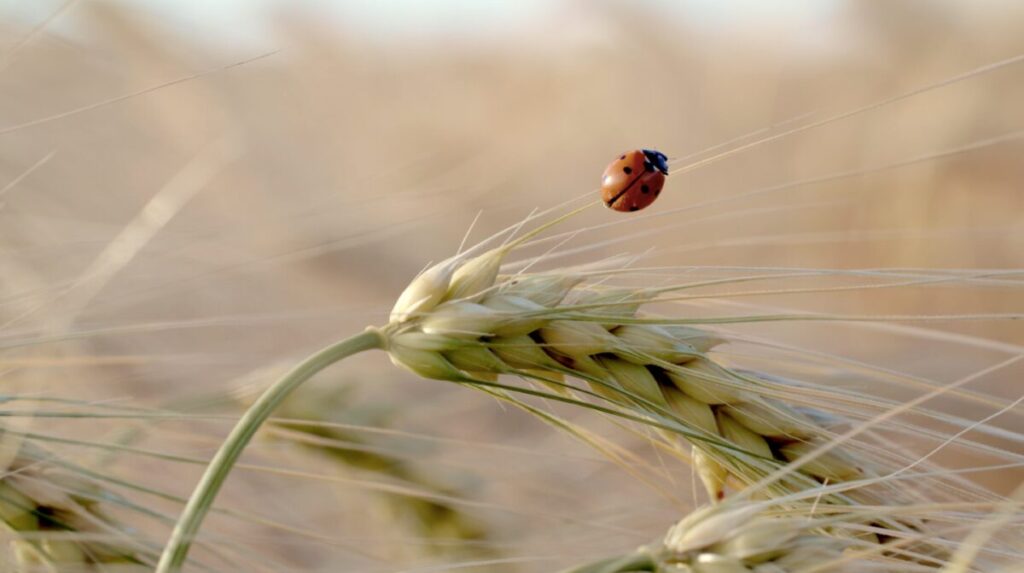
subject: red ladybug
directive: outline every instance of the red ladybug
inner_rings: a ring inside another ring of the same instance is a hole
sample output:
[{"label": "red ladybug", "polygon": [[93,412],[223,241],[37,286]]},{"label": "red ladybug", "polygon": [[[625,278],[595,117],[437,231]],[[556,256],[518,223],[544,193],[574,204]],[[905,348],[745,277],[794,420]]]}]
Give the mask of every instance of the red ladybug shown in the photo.
[{"label": "red ladybug", "polygon": [[610,164],[603,173],[601,187],[602,198],[606,206],[617,211],[624,212],[638,211],[653,203],[662,190],[668,172],[667,157],[663,153],[653,150],[642,149],[627,152]]}]

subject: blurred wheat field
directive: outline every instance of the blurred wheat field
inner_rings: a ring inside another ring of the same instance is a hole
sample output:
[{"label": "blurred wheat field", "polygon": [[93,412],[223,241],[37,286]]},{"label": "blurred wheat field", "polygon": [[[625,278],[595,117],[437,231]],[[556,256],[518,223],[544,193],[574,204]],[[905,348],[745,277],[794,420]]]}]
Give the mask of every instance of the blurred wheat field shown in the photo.
[{"label": "blurred wheat field", "polygon": [[[1019,270],[1024,266],[1024,107],[1024,9],[1012,3],[835,2],[826,15],[736,5],[722,15],[701,3],[672,6],[651,2],[555,2],[522,21],[479,11],[483,36],[374,34],[316,4],[266,8],[257,48],[209,36],[199,8],[167,19],[165,5],[80,1],[0,6],[0,293],[5,467],[28,484],[36,471],[69,464],[112,493],[98,496],[144,551],[158,550],[206,462],[245,404],[283,368],[330,341],[385,321],[393,300],[418,270],[455,252],[467,231],[475,239],[597,187],[602,168],[622,150],[649,146],[666,152],[677,167],[852,110],[914,93],[859,114],[758,145],[672,178],[648,219],[632,221],[605,210],[581,215],[582,232],[564,245],[569,263],[626,253],[647,255],[641,266],[673,265],[695,281],[774,272],[779,278],[695,289],[689,312],[749,314],[753,309],[862,316],[1005,315],[1024,312]],[[691,470],[601,417],[555,405],[555,410],[664,468],[673,483],[651,484],[532,417],[460,388],[417,379],[372,353],[356,357],[305,387],[261,436],[219,500],[197,556],[217,571],[550,571],[648,542],[691,508],[699,497]],[[943,384],[972,375],[1024,350],[1024,329],[1014,319],[777,322],[729,325],[741,335]],[[730,346],[729,359],[797,376],[810,371],[844,387],[905,401],[915,395],[804,354],[786,363],[754,344]],[[891,289],[868,273],[789,276],[805,269],[867,269],[962,270],[991,281],[937,281]],[[1010,402],[1019,399],[1024,365],[1017,363],[978,378],[970,387]],[[1009,494],[1024,477],[1019,464],[965,475],[1000,494]],[[946,447],[933,460],[960,469],[989,465],[986,453]],[[993,412],[942,396],[934,407],[976,421]],[[1001,429],[1024,431],[1019,408],[990,421]],[[967,434],[1021,455],[1019,443]],[[50,451],[24,461],[26,442]],[[976,69],[969,78],[913,93]],[[665,489],[684,503],[665,503]]]}]

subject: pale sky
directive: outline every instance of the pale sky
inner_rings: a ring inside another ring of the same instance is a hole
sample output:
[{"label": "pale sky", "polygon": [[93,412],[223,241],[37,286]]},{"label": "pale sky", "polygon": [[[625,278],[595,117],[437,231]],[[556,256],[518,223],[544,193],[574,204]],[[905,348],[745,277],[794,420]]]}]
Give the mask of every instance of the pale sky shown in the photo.
[{"label": "pale sky", "polygon": [[[274,15],[284,10],[298,10],[314,15],[329,27],[333,19],[348,37],[360,35],[379,43],[434,42],[441,39],[458,42],[499,42],[521,38],[541,25],[584,37],[587,33],[601,34],[591,14],[585,14],[586,0],[272,0],[79,0],[79,2],[108,1],[134,10],[141,18],[176,24],[184,35],[199,42],[242,50],[273,49],[275,40],[268,24]],[[686,21],[701,34],[736,33],[748,27],[778,26],[807,34],[810,43],[819,43],[826,39],[815,39],[812,31],[829,29],[841,1],[772,0],[624,0],[623,5],[649,12],[652,19]],[[66,0],[0,0],[0,18],[36,25],[65,4]],[[50,25],[51,32],[75,36],[73,6]],[[572,26],[564,26],[568,20],[573,20]]]}]

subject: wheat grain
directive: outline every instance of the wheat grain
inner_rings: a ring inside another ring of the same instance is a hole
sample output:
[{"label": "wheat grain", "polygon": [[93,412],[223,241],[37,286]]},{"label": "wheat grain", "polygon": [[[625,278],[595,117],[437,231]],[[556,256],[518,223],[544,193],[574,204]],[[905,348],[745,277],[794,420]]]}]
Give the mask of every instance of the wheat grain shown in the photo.
[{"label": "wheat grain", "polygon": [[843,550],[855,543],[826,533],[827,520],[813,518],[790,511],[781,513],[761,504],[736,504],[706,507],[696,510],[671,528],[660,542],[640,548],[631,554],[598,561],[570,569],[572,573],[620,573],[644,571],[659,573],[794,573],[812,566],[821,566],[820,571],[831,573],[862,571],[869,566],[870,558],[851,562],[840,560]]}]

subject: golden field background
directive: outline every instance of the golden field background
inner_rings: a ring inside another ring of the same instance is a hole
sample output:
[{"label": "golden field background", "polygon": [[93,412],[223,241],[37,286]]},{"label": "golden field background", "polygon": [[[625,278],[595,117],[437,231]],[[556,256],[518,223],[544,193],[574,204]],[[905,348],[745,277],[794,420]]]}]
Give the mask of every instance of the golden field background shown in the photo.
[{"label": "golden field background", "polygon": [[[313,5],[268,10],[263,41],[275,54],[232,67],[267,50],[202,36],[199,15],[169,20],[151,5],[83,1],[20,12],[6,5],[0,45],[0,292],[5,395],[87,400],[91,412],[138,407],[225,414],[223,419],[14,416],[10,422],[43,434],[207,459],[238,410],[223,394],[269,383],[274,372],[330,341],[384,321],[395,296],[427,262],[450,256],[479,212],[470,240],[478,240],[530,214],[594,190],[606,162],[625,149],[649,146],[666,152],[678,167],[735,146],[885,99],[1024,53],[1024,10],[1012,3],[837,2],[827,21],[780,10],[769,18],[741,3],[710,33],[701,8],[625,2],[560,2],[494,36],[395,35],[380,38]],[[657,536],[693,503],[688,469],[666,488],[688,502],[679,505],[576,441],[476,393],[410,377],[377,353],[356,358],[322,376],[308,392],[346,388],[340,397],[311,399],[289,416],[317,415],[355,426],[356,446],[405,459],[406,469],[444,490],[444,500],[483,531],[426,549],[408,515],[380,505],[380,489],[424,497],[425,483],[320,456],[269,435],[246,461],[288,472],[241,470],[230,480],[220,503],[262,518],[213,517],[210,537],[256,570],[417,571],[435,563],[496,559],[478,570],[546,571],[641,544]],[[758,146],[672,178],[646,220],[593,209],[568,225],[587,229],[564,246],[601,246],[545,265],[651,250],[642,265],[672,265],[685,281],[750,274],[746,267],[842,269],[1021,269],[1024,249],[1023,61]],[[897,321],[899,330],[859,323],[789,322],[733,326],[733,330],[947,383],[995,364],[1024,348],[1024,328],[1009,320]],[[1001,282],[839,290],[694,300],[686,312],[728,314],[789,310],[877,316],[1020,313],[1024,307],[1017,275]],[[159,491],[122,491],[156,513],[175,516],[201,466],[66,444],[54,449],[105,474]],[[723,354],[739,363],[899,397],[914,395],[837,369],[789,361],[738,345]],[[761,289],[812,289],[881,284],[871,277],[825,276],[708,288],[706,295]],[[1016,400],[1024,367],[1017,364],[982,377],[970,387]],[[591,415],[563,413],[652,458],[639,439]],[[166,522],[125,509],[120,515],[157,543],[167,534]],[[1002,470],[972,476],[1003,493],[1018,485],[1024,471]],[[81,406],[13,399],[7,412],[79,411]],[[951,448],[937,458],[956,467],[984,464],[984,458]],[[942,399],[940,405],[975,420],[991,412]],[[1012,413],[993,422],[1019,431],[1024,425]],[[769,189],[758,195],[702,206],[703,202]],[[498,10],[489,28],[502,28]]]}]

